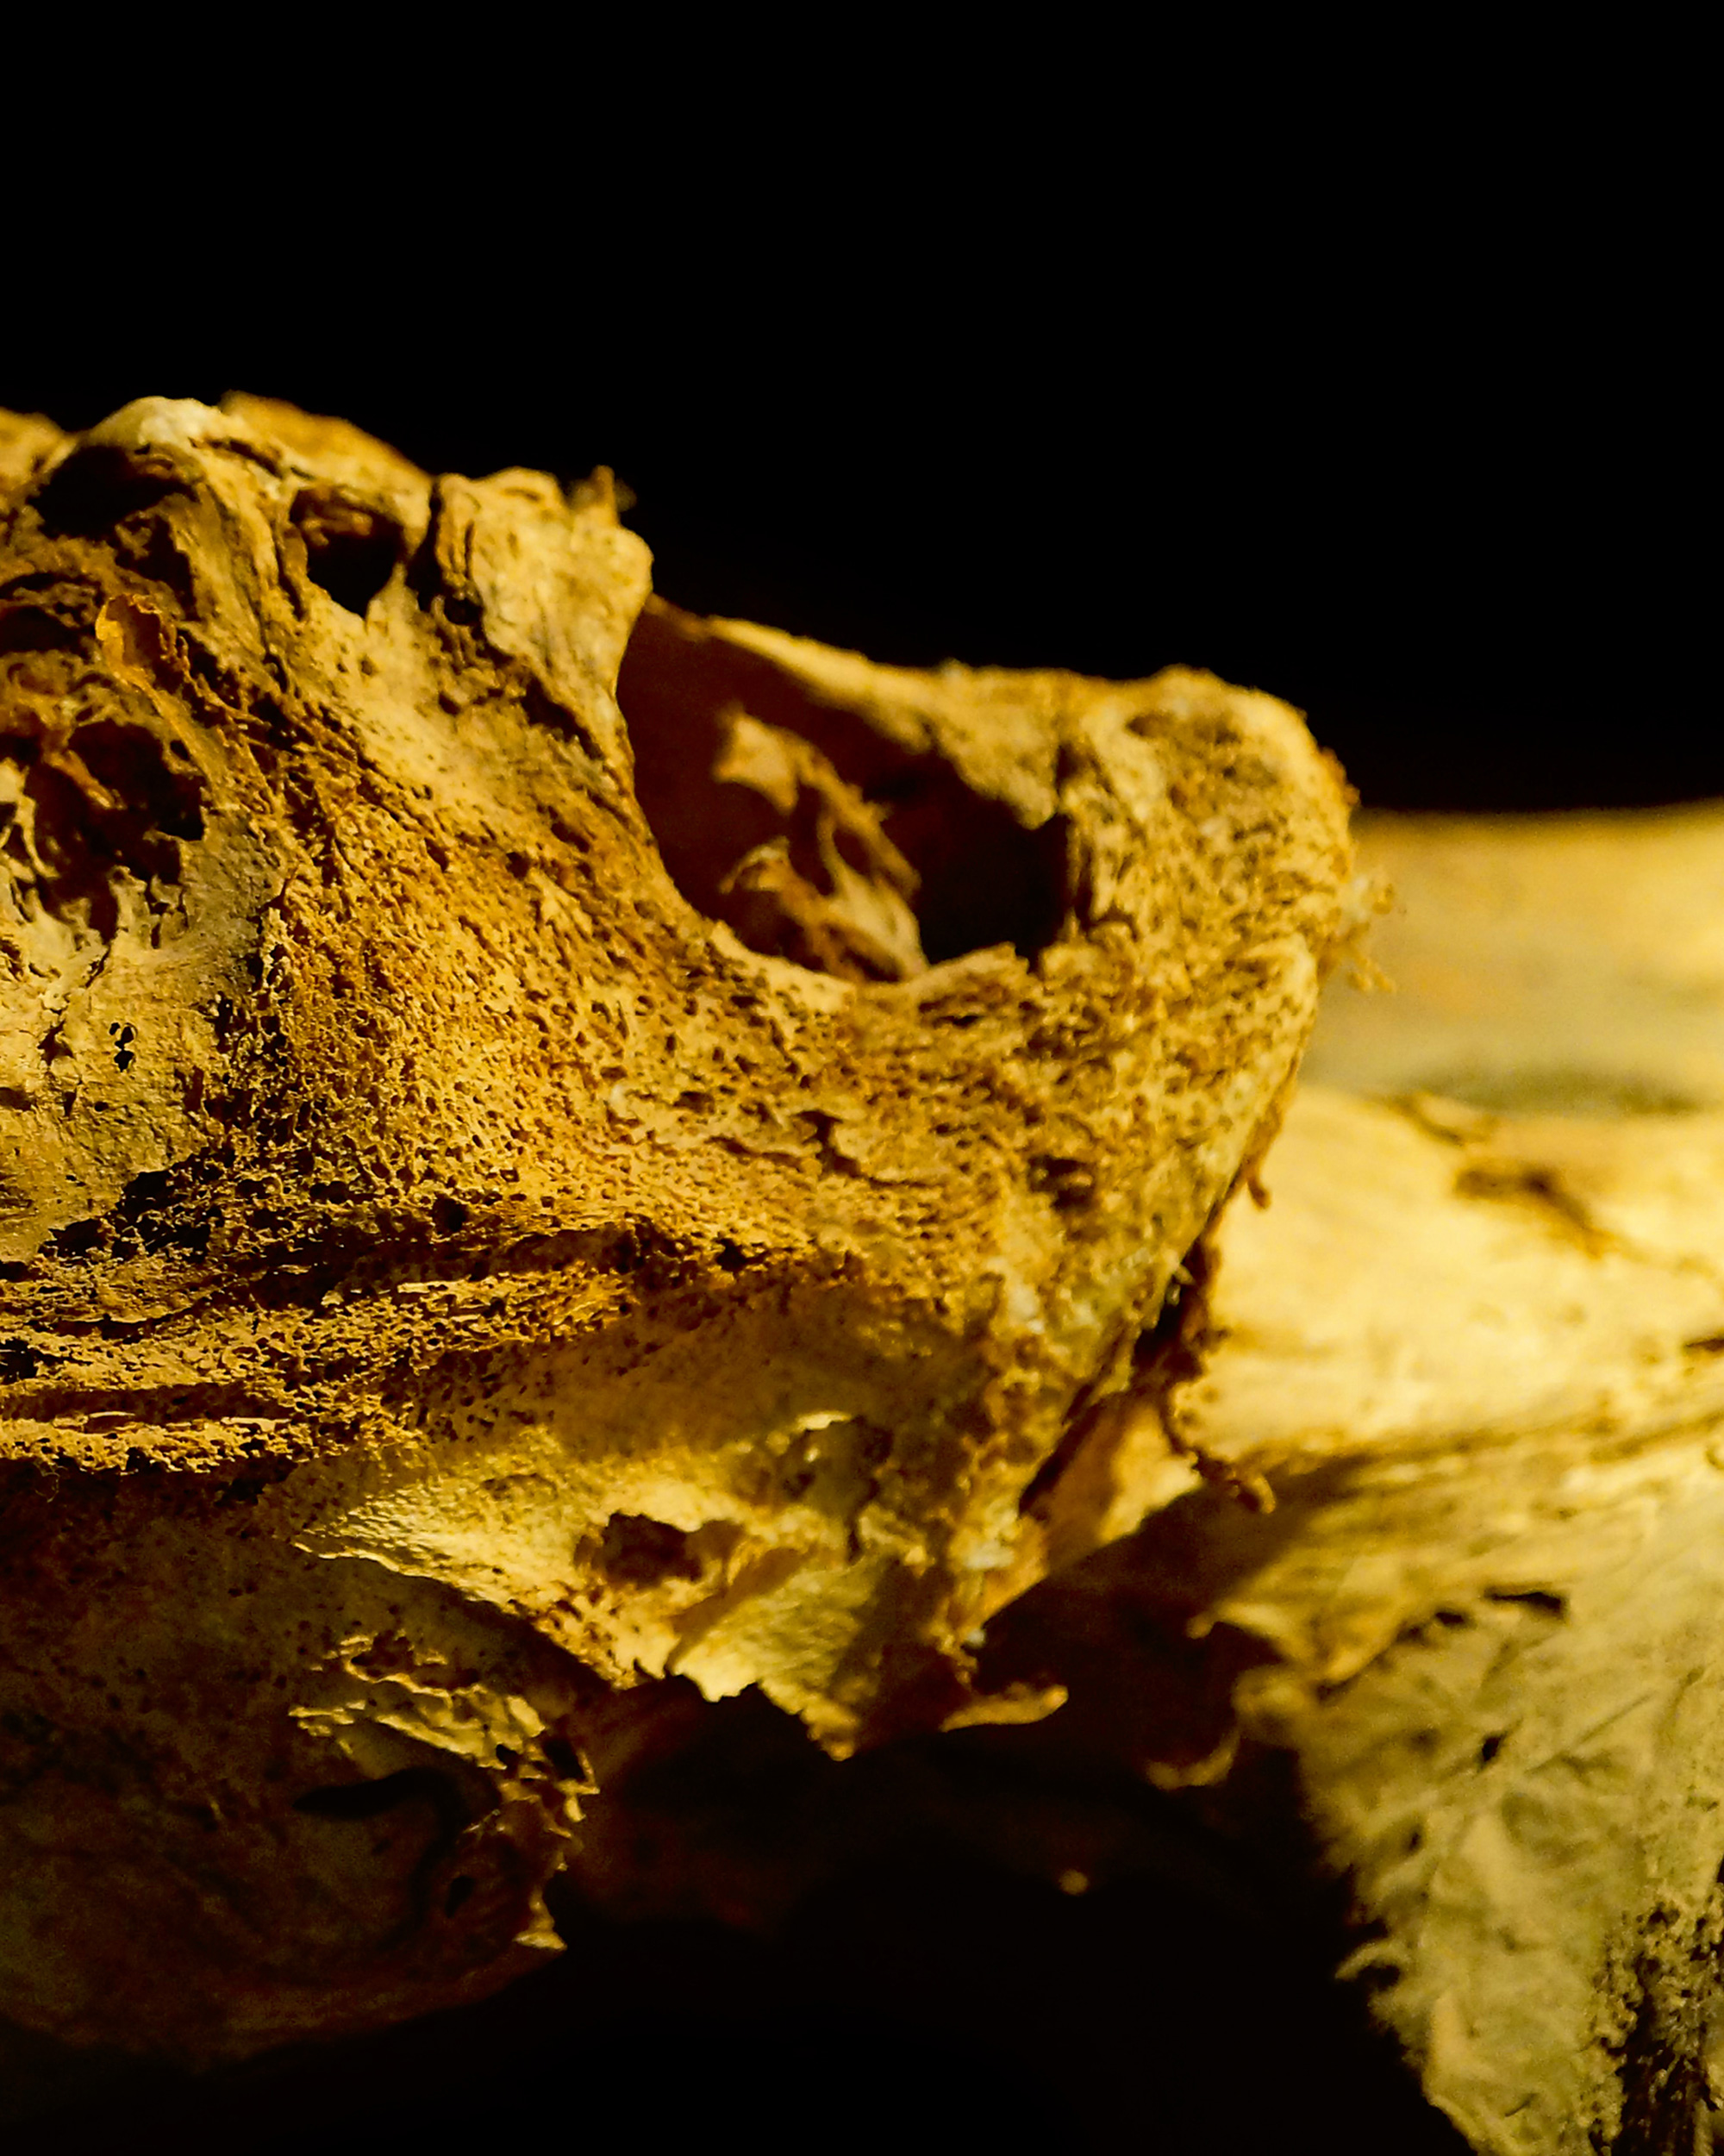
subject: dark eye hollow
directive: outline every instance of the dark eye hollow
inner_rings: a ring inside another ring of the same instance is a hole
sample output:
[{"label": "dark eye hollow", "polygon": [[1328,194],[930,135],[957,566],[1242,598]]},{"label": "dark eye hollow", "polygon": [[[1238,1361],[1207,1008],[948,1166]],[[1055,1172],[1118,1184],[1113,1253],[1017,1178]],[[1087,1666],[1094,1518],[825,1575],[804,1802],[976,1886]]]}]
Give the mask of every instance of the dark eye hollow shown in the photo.
[{"label": "dark eye hollow", "polygon": [[308,570],[314,581],[346,610],[361,616],[388,581],[403,553],[403,536],[399,525],[384,510],[356,500],[334,487],[318,485],[302,489],[292,505],[291,517],[305,544]]},{"label": "dark eye hollow", "polygon": [[[727,713],[740,709],[784,735],[804,741],[878,813],[884,835],[915,874],[914,909],[921,952],[929,965],[1005,944],[1028,959],[1059,937],[1065,916],[1069,829],[1059,815],[1039,829],[1026,829],[1003,803],[973,791],[943,756],[909,750],[873,725],[865,713],[821,702],[771,659],[728,644],[673,608],[655,603],[640,616],[623,662],[617,692],[634,749],[636,793],[667,869],[684,897],[709,917],[726,921],[745,943],[811,960],[779,943],[731,875],[751,851],[784,839],[791,865],[818,883],[821,868],[798,855],[800,810],[785,813],[755,788],[724,782],[716,772]],[[837,851],[853,871],[867,867],[853,838],[840,834]]]}]

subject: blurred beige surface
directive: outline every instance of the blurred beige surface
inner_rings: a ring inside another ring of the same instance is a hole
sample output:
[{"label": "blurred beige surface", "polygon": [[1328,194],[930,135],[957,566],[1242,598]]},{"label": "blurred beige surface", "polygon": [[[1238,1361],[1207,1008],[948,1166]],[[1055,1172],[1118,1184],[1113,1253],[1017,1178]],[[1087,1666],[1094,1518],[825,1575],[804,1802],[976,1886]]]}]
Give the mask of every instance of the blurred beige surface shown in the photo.
[{"label": "blurred beige surface", "polygon": [[1390,992],[1360,992],[1345,975],[1333,981],[1303,1070],[1306,1080],[1374,1096],[1427,1092],[1513,1112],[1605,1115],[1724,1107],[1724,800],[1669,809],[1539,816],[1434,816],[1364,814],[1357,822],[1361,872],[1390,885],[1393,900],[1368,937],[1370,958],[1394,985]]}]

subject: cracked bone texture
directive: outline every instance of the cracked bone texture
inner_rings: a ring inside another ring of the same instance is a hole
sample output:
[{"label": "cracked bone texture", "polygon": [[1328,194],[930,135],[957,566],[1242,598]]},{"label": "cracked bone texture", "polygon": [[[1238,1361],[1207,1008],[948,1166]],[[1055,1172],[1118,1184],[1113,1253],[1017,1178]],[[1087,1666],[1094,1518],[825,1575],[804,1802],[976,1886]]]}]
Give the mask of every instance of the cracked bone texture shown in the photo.
[{"label": "cracked bone texture", "polygon": [[714,1699],[756,1685],[838,1755],[903,1731],[1037,1709],[975,1688],[979,1628],[1047,1568],[1052,1525],[1073,1546],[1133,1522],[1134,1489],[1088,1471],[1096,1405],[1133,1383],[1134,1351],[1273,1132],[1353,900],[1344,788],[1287,707],[1186,670],[1115,684],[1053,672],[895,670],[746,624],[698,622],[650,597],[647,550],[620,525],[606,475],[568,491],[534,472],[434,479],[344,423],[238,397],[221,407],[146,398],[78,437],[28,418],[0,422],[0,1432],[9,1618],[0,1665],[0,2006],[50,2034],[209,2057],[390,2018],[486,1990],[555,1946],[540,1901],[589,1784],[581,1729],[617,1689],[676,1672]]}]

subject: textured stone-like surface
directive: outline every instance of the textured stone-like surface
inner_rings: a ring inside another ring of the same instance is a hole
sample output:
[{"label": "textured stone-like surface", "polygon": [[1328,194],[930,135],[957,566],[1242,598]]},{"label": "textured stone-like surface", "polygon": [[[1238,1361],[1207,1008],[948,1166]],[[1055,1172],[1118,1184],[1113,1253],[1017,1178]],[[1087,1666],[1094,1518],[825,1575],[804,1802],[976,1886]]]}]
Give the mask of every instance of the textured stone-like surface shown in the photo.
[{"label": "textured stone-like surface", "polygon": [[224,409],[147,399],[77,439],[25,421],[0,434],[0,1400],[8,1615],[0,1671],[0,2003],[39,2028],[206,2053],[394,2015],[491,1985],[553,1943],[539,1903],[585,1781],[581,1732],[614,1688],[678,1672],[714,1697],[758,1685],[838,1753],[903,1729],[1038,1709],[973,1686],[978,1628],[1065,1551],[1130,1525],[1135,1497],[1097,1404],[1148,1375],[1133,1360],[1175,1278],[1271,1134],[1345,919],[1348,857],[1342,789],[1286,708],[1189,672],[1127,684],[952,668],[921,676],[647,602],[648,561],[600,478],[568,496],[539,473],[433,480],[343,424],[239,398]]}]

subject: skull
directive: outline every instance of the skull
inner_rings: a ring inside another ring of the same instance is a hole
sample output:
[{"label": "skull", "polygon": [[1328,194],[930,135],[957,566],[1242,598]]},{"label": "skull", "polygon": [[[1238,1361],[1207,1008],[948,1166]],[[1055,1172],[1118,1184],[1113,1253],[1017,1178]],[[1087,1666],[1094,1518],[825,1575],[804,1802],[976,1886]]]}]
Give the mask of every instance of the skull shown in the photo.
[{"label": "skull", "polygon": [[243,397],[222,407],[145,398],[81,437],[14,421],[0,459],[0,1428],[8,1612],[0,1673],[2,2009],[59,2034],[210,2055],[393,2017],[490,1988],[556,1944],[540,1902],[586,1786],[581,1727],[622,1688],[678,1674],[715,1698],[758,1686],[837,1755],[905,1731],[1027,1711],[971,1684],[981,1628],[1049,1567],[1131,1526],[1138,1458],[1108,1405],[1147,1383],[1209,1226],[1271,1138],[1346,919],[1346,794],[1293,711],[1184,669],[1120,685],[1054,672],[899,671],[748,624],[695,620],[650,597],[647,549],[619,523],[608,474],[566,491],[534,472],[434,479],[347,425]]}]

